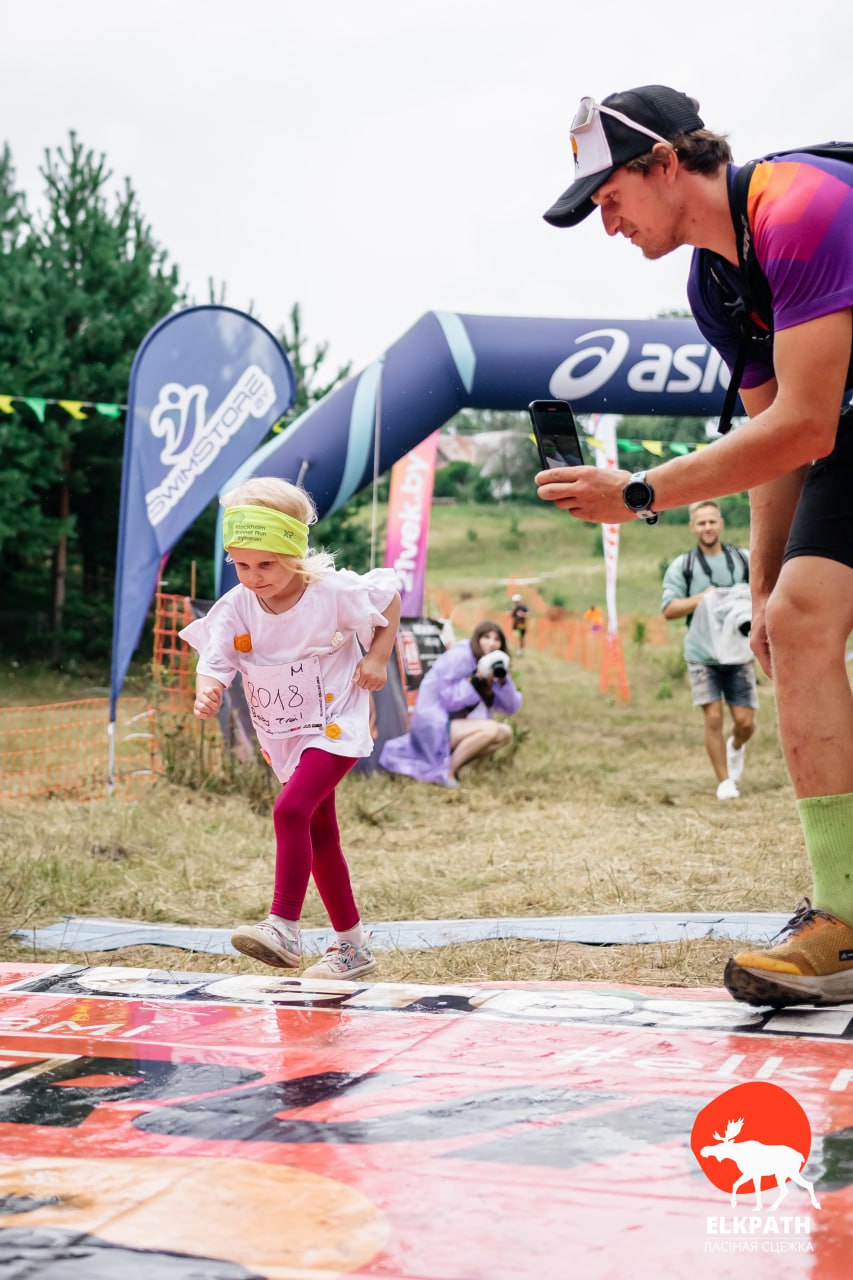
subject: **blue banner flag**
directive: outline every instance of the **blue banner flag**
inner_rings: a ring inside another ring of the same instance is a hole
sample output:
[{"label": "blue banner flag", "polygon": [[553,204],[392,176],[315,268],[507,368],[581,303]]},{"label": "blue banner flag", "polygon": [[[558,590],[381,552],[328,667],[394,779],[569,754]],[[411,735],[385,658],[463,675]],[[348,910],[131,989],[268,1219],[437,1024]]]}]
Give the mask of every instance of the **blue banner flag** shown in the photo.
[{"label": "blue banner flag", "polygon": [[115,591],[109,722],[114,723],[116,702],[156,587],[161,560],[293,402],[297,387],[285,352],[270,332],[254,318],[228,307],[209,305],[188,308],[165,318],[149,332],[135,355],[130,378],[124,446]]}]

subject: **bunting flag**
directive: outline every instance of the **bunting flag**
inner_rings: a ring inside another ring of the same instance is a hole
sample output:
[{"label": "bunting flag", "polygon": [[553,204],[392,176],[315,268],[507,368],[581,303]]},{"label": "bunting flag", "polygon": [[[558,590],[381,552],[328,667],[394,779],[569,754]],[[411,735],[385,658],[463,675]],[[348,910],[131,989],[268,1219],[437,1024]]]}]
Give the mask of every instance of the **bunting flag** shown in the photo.
[{"label": "bunting flag", "polygon": [[[647,452],[664,459],[666,450],[675,455],[681,455],[706,448],[712,441],[708,440],[699,442],[640,440],[619,437],[615,439],[615,446],[624,452]],[[610,446],[599,436],[584,433],[581,438],[592,450],[605,451]],[[537,444],[532,433],[527,436],[533,445]]]},{"label": "bunting flag", "polygon": [[39,397],[22,397],[23,402],[33,411],[40,423],[44,423],[47,400]]},{"label": "bunting flag", "polygon": [[[54,405],[63,408],[71,418],[81,421],[87,420],[91,415],[82,411],[86,409],[93,410],[101,416],[112,419],[122,418],[127,408],[126,404],[105,402],[93,402],[77,400],[34,397],[0,394],[0,413],[11,414],[15,411],[15,402],[25,404],[34,412],[40,423],[44,423],[46,406]],[[270,429],[278,434],[284,429],[285,423],[283,417]]]},{"label": "bunting flag", "polygon": [[82,402],[78,401],[60,400],[58,403],[71,417],[77,420],[86,420],[89,416],[82,411]]},{"label": "bunting flag", "polygon": [[663,442],[654,440],[642,440],[641,443],[644,449],[648,452],[659,457],[663,457]]},{"label": "bunting flag", "polygon": [[[0,394],[0,413],[11,414],[15,411],[15,402],[27,405],[38,419],[40,423],[44,423],[47,406],[60,406],[73,420],[86,421],[93,415],[82,411],[89,410],[103,417],[114,419],[122,418],[127,408],[126,404],[68,399]],[[616,446],[624,452],[645,452],[663,459],[669,454],[679,456],[707,447],[712,441],[695,442],[624,438],[616,438]],[[592,449],[605,449],[604,443],[593,435],[586,435],[582,436]],[[280,433],[283,429],[285,420],[281,419],[270,428],[273,433]],[[531,434],[529,439],[535,443]]]},{"label": "bunting flag", "polygon": [[59,406],[74,420],[86,420],[90,415],[82,411],[86,409],[93,410],[105,417],[112,418],[120,418],[126,409],[127,405],[115,403],[91,402],[81,400],[0,394],[0,412],[11,415],[15,410],[15,402],[21,403],[29,407],[41,423],[44,423],[46,406]]},{"label": "bunting flag", "polygon": [[[683,455],[692,451],[698,451],[708,446],[712,441],[692,442],[651,440],[647,439],[641,440],[617,438],[616,443],[617,447],[625,452],[646,452],[661,458],[666,457],[666,450],[675,455]],[[584,435],[583,439],[594,449],[606,449],[605,443],[593,435]]]}]

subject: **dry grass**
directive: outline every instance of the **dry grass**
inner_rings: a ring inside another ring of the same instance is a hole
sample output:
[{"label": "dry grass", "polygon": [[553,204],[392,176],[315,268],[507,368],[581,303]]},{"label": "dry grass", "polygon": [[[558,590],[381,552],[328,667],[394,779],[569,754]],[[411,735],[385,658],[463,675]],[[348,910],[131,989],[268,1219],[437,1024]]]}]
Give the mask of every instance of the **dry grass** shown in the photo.
[{"label": "dry grass", "polygon": [[[701,738],[701,715],[690,707],[686,682],[679,674],[680,631],[673,630],[668,648],[635,648],[626,655],[633,699],[627,706],[599,693],[592,673],[533,652],[520,663],[526,704],[513,723],[516,739],[501,759],[472,766],[457,792],[380,774],[348,779],[339,791],[339,815],[364,920],[526,916],[654,911],[786,910],[809,885],[801,835],[775,732],[772,688],[762,682],[758,736],[750,747],[741,801],[718,803]],[[45,925],[71,914],[221,926],[261,917],[268,908],[272,877],[272,831],[266,804],[158,782],[141,802],[80,805],[54,801],[0,814],[0,960],[27,954],[8,934],[13,928]],[[382,955],[378,975],[387,980],[440,981],[575,979],[694,986],[718,985],[728,942],[693,942],[617,947],[592,947],[507,940]],[[223,972],[249,972],[258,967],[240,957],[213,957],[154,946],[86,956],[89,963],[122,963]],[[307,926],[327,923],[312,889],[303,921]],[[80,960],[79,954],[41,952],[38,961]]]}]

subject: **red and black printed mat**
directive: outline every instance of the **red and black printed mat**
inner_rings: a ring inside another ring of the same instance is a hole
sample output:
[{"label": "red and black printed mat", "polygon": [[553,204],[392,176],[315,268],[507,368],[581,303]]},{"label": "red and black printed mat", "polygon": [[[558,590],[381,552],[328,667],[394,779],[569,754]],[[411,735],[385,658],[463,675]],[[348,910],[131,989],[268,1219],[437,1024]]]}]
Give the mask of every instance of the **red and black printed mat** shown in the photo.
[{"label": "red and black printed mat", "polygon": [[[312,983],[276,976],[224,976],[131,968],[6,964],[0,972],[0,1273],[67,1280],[331,1280],[336,1276],[400,1280],[595,1280],[599,1277],[812,1276],[834,1280],[850,1274],[849,1240],[853,1226],[853,1008],[774,1012],[737,1005],[722,993],[564,983],[434,987],[376,983]],[[782,1204],[770,1170],[795,1139],[770,1142],[743,1084],[773,1085],[792,1097],[807,1119],[795,1129],[802,1181],[784,1183]]]}]

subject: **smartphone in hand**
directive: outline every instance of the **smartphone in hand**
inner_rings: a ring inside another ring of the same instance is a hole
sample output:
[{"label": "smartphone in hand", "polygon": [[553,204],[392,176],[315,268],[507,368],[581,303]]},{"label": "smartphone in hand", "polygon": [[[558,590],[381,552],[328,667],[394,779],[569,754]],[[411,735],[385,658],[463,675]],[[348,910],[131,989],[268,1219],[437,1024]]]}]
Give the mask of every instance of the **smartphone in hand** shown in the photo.
[{"label": "smartphone in hand", "polygon": [[535,400],[527,406],[543,468],[548,469],[586,465],[584,459],[571,407],[565,400]]}]

